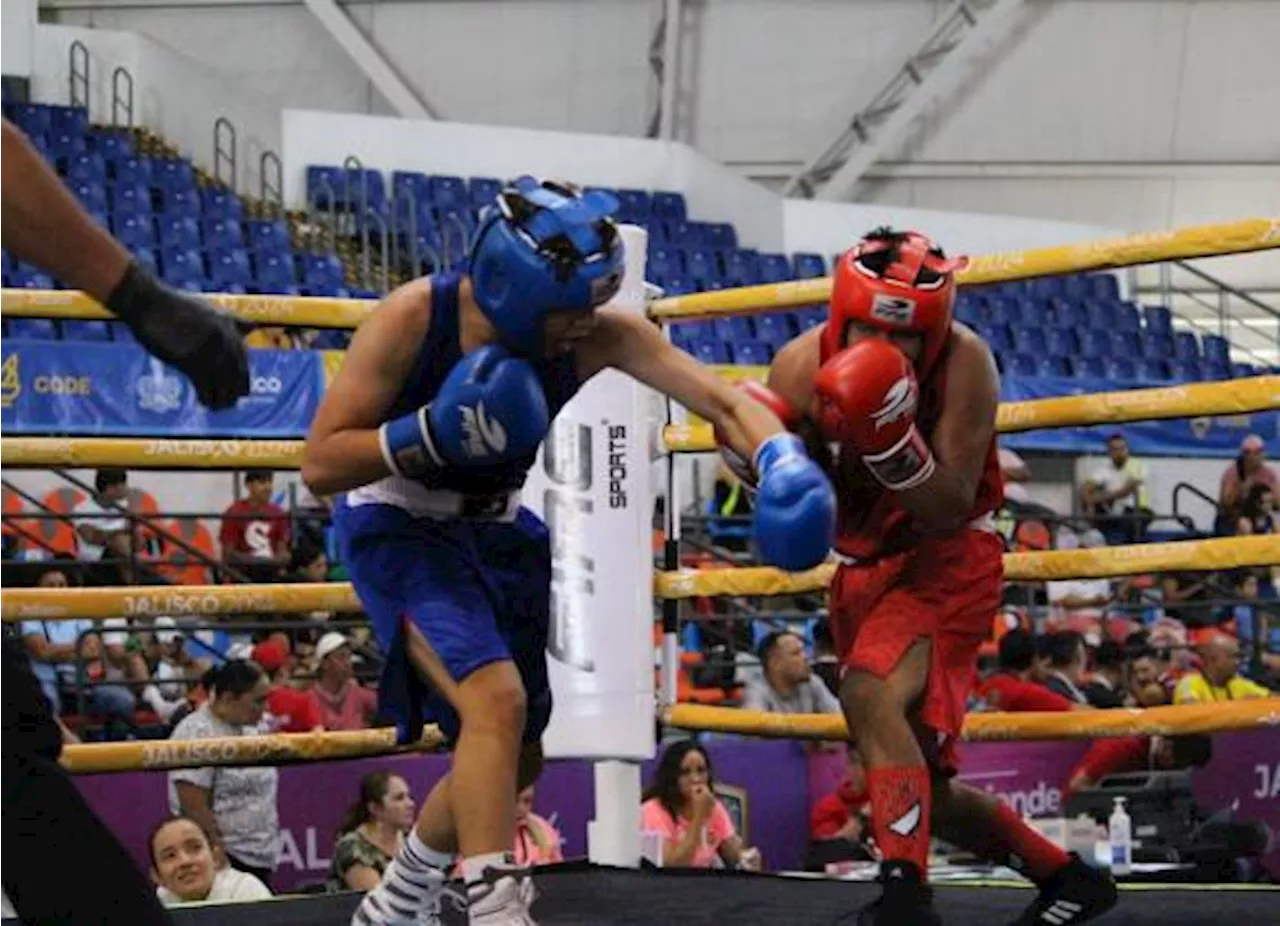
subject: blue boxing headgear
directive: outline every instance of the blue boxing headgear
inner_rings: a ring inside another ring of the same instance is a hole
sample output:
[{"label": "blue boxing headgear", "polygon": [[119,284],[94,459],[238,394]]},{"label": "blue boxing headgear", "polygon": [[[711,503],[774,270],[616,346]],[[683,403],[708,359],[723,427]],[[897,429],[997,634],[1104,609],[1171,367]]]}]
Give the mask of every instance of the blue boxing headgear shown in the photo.
[{"label": "blue boxing headgear", "polygon": [[475,300],[506,346],[531,355],[541,351],[545,317],[554,312],[591,310],[610,300],[620,288],[624,274],[624,246],[611,215],[620,207],[616,197],[602,191],[582,193],[563,185],[526,176],[516,179],[499,194],[496,204],[485,210],[471,250],[469,271]]}]

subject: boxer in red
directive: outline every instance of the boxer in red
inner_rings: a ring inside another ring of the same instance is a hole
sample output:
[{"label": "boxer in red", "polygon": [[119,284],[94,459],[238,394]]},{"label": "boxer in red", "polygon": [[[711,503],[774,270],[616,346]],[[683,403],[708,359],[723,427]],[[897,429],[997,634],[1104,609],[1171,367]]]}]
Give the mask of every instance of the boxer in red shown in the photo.
[{"label": "boxer in red", "polygon": [[975,676],[977,654],[1001,600],[1003,546],[992,521],[1003,495],[994,437],[999,381],[992,353],[977,335],[952,319],[956,272],[961,266],[923,235],[878,228],[840,258],[835,270],[829,321],[782,347],[772,365],[768,388],[754,386],[753,393],[819,448],[835,445],[827,454],[838,496],[837,569],[830,592],[831,629],[844,667],[840,699],[854,739],[866,764],[874,836],[883,853],[881,897],[859,919],[866,926],[939,924],[926,878],[930,834],[1021,871],[1041,887],[1037,898],[1016,922],[1044,926],[1077,926],[1114,907],[1117,892],[1109,877],[1058,849],[997,799],[955,782],[955,745]]}]

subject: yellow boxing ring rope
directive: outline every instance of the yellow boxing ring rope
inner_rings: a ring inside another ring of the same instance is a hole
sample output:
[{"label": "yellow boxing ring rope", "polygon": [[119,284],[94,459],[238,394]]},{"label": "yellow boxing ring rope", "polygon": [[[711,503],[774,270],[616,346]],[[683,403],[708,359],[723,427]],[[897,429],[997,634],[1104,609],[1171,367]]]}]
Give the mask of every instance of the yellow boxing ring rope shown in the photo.
[{"label": "yellow boxing ring rope", "polygon": [[[9,590],[0,603],[4,622],[157,615],[198,615],[360,610],[349,583],[287,585]],[[440,746],[439,730],[428,728],[419,744],[397,748],[392,730],[240,737],[223,740],[136,742],[67,746],[62,761],[76,773],[218,765],[269,764],[374,755]],[[960,278],[962,286],[1280,247],[1280,218],[1256,218],[1060,247],[976,257]],[[1280,376],[1262,376],[1245,380],[1055,398],[1001,405],[998,428],[1003,433],[1050,427],[1077,426],[1269,410],[1280,407]],[[7,466],[119,466],[160,469],[298,468],[303,445],[298,441],[0,437],[0,463]],[[1219,704],[1051,714],[980,714],[967,717],[963,734],[969,740],[1085,738],[1252,729],[1280,724],[1280,698]],[[1280,536],[1260,536],[1070,551],[1006,554],[1005,567],[1009,579],[1061,579],[1280,564]],[[826,301],[831,281],[826,278],[654,300],[648,313],[656,322],[771,311]],[[673,703],[659,708],[658,718],[675,727],[759,736],[837,740],[849,736],[842,718],[823,715],[783,715]],[[665,600],[707,595],[771,595],[824,588],[833,565],[798,574],[755,568],[657,572],[654,595]],[[270,296],[217,296],[214,301],[247,322],[312,327],[355,328],[372,308],[363,300]],[[5,290],[0,295],[0,315],[88,319],[112,317],[83,293]],[[707,428],[667,426],[663,439],[669,454],[714,450]]]}]

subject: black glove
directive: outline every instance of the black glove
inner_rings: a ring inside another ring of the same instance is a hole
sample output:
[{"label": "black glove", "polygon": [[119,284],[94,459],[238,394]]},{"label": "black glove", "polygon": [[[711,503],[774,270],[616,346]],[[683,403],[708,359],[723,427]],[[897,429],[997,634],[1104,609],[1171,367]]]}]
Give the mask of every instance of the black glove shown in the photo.
[{"label": "black glove", "polygon": [[134,261],[106,301],[106,307],[129,326],[138,342],[152,355],[180,370],[193,383],[202,404],[214,410],[230,407],[250,390],[247,352],[235,320],[230,316],[194,298],[171,289],[155,279]]}]

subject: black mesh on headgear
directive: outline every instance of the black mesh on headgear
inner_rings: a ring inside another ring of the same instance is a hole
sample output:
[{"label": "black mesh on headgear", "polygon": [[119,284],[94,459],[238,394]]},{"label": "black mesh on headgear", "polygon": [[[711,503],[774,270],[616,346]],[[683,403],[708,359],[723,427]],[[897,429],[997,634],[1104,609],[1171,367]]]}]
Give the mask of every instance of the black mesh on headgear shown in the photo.
[{"label": "black mesh on headgear", "polygon": [[[859,256],[859,262],[878,276],[884,278],[891,264],[898,262],[901,256],[901,247],[908,237],[906,233],[897,231],[888,226],[879,226],[865,235],[862,241],[883,245],[879,248],[869,249]],[[927,286],[937,284],[943,277],[929,266],[921,265],[913,284],[919,286]],[[940,247],[934,245],[929,251],[930,255],[943,259],[947,256]]]}]

